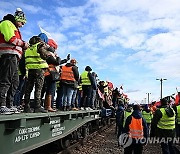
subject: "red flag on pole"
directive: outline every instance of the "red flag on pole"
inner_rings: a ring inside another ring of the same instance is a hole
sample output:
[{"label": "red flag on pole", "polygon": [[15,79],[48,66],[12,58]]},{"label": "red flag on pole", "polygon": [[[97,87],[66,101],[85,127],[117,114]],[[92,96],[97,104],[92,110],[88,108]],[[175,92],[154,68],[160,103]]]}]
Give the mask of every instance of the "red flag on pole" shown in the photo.
[{"label": "red flag on pole", "polygon": [[55,49],[59,48],[58,47],[58,44],[57,43],[52,37],[50,33],[45,30],[40,26],[39,26],[41,33],[43,33],[47,35],[48,39],[48,44]]}]

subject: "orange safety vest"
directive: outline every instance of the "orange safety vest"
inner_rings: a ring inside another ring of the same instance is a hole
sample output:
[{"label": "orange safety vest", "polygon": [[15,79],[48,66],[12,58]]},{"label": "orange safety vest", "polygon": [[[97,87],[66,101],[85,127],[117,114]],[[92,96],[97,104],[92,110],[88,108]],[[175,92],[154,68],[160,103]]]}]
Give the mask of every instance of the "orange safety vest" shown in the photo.
[{"label": "orange safety vest", "polygon": [[129,126],[129,137],[134,138],[143,138],[144,137],[143,126],[142,122],[142,118],[138,119],[136,119],[132,116],[131,124]]},{"label": "orange safety vest", "polygon": [[48,70],[44,73],[44,76],[49,76],[51,71],[56,71],[55,65],[52,64],[48,64],[49,68],[48,66]]},{"label": "orange safety vest", "polygon": [[63,66],[62,65],[61,75],[60,79],[63,80],[75,81],[74,74],[72,70],[72,65],[71,67]]}]

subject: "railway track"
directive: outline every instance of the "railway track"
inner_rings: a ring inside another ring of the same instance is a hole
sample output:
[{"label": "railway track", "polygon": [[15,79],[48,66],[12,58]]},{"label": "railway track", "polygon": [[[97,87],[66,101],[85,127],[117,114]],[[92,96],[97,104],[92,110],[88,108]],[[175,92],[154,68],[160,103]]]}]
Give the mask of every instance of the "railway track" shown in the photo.
[{"label": "railway track", "polygon": [[[57,144],[45,145],[47,146],[41,148],[41,151],[33,151],[30,153],[35,154],[33,153],[43,154],[91,154],[119,154],[124,152],[123,148],[118,146],[118,143],[117,138],[115,132],[115,124],[114,120],[110,119],[113,120],[99,127],[99,129],[92,132],[86,132],[84,137],[78,139],[78,140],[71,142],[66,142],[66,146],[68,147],[63,147],[65,149],[62,149],[62,146],[61,144]],[[162,154],[160,144],[149,144],[143,147],[143,154],[156,154],[154,153]],[[180,147],[179,145],[175,145],[177,154],[179,154],[180,153],[179,151]]]},{"label": "railway track", "polygon": [[116,120],[111,118],[109,123],[104,126],[101,126],[98,130],[94,130],[96,131],[90,133],[89,131],[84,138],[80,138],[77,142],[72,144],[73,145],[70,145],[65,149],[59,152],[58,154],[72,154],[74,150],[75,151],[79,151],[83,146],[86,146],[86,143],[92,140],[98,136],[96,135],[100,135],[103,131],[104,132],[115,124],[115,121],[113,120]]}]

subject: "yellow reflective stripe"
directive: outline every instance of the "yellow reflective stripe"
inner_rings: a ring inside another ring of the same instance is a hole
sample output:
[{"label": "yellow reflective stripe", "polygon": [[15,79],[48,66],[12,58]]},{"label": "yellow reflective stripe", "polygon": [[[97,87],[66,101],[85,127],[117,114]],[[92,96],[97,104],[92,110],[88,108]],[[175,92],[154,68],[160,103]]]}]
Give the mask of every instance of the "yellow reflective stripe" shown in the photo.
[{"label": "yellow reflective stripe", "polygon": [[159,125],[170,126],[174,126],[174,124],[170,124],[162,123],[161,121],[157,124]]},{"label": "yellow reflective stripe", "polygon": [[161,122],[167,122],[174,121],[174,119],[169,119],[171,120],[161,120]]}]

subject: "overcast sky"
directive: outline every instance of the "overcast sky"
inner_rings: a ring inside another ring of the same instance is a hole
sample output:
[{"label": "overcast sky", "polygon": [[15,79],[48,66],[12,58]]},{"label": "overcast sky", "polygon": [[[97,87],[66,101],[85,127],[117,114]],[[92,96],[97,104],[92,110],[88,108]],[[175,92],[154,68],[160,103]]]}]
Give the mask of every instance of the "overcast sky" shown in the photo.
[{"label": "overcast sky", "polygon": [[12,0],[0,0],[0,18],[9,13],[13,14],[18,6],[25,12],[27,19],[27,24],[21,30],[23,38],[26,42],[34,35],[38,35],[40,32],[39,25],[44,29],[49,32],[58,43],[58,55],[64,59],[69,52],[72,58],[76,58],[78,62],[79,71],[82,72],[87,65],[91,66],[93,71],[97,73],[100,80],[107,80],[113,82],[114,86],[118,86],[123,85],[124,91],[129,97],[131,102],[140,102],[147,97],[146,93],[150,93],[150,100],[158,100],[160,96],[160,81],[157,81],[156,78],[166,78],[167,80],[163,82],[163,96],[167,96],[176,92],[176,87],[180,87],[179,81],[180,77],[180,4],[180,0],[93,0]]}]

